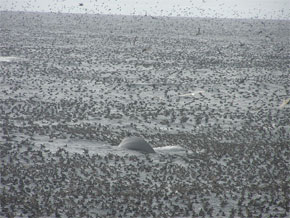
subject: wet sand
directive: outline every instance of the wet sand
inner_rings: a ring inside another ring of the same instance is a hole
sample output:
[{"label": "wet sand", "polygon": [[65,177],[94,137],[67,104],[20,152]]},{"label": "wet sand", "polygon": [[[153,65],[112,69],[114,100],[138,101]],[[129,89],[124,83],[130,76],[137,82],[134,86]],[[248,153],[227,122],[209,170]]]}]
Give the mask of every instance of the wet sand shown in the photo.
[{"label": "wet sand", "polygon": [[[289,141],[290,137],[289,72],[290,61],[289,22],[274,20],[252,20],[144,17],[0,12],[1,27],[0,36],[0,73],[1,161],[0,171],[1,175],[1,216],[66,217],[80,216],[103,217],[161,217],[224,216],[241,217],[260,216],[281,217],[289,215]],[[156,154],[143,155],[137,152],[120,150],[117,146],[124,137],[133,135],[142,137],[154,147]]]}]

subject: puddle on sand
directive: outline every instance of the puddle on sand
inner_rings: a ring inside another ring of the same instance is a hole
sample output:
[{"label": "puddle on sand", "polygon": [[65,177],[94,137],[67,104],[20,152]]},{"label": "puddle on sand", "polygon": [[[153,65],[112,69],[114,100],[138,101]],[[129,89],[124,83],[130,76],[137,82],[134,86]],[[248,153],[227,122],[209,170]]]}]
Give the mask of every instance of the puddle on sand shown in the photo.
[{"label": "puddle on sand", "polygon": [[15,56],[0,56],[0,62],[12,62],[23,61],[27,61],[27,59]]}]

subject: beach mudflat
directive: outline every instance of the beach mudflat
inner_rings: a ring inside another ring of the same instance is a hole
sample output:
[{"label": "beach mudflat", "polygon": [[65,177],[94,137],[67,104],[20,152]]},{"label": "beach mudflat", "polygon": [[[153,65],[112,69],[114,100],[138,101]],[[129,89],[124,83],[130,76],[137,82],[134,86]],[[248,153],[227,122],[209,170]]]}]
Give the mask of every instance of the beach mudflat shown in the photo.
[{"label": "beach mudflat", "polygon": [[[187,217],[198,216],[281,217],[289,215],[289,190],[290,89],[289,67],[290,63],[289,21],[273,20],[176,18],[141,16],[124,16],[7,12],[0,12],[0,117],[1,121],[0,144],[0,201],[0,216],[67,217],[81,216],[102,217]],[[127,136],[138,136],[144,138],[157,153],[149,154],[120,150],[117,145]]]}]

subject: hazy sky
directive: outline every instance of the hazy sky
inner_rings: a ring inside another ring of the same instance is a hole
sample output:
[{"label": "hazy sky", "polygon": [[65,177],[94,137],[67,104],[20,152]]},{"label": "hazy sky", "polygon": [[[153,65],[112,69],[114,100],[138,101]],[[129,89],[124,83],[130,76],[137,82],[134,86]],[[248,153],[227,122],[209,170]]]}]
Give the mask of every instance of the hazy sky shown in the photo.
[{"label": "hazy sky", "polygon": [[224,17],[247,18],[288,19],[290,20],[290,0],[146,0],[67,0],[1,0],[0,10],[33,11],[59,12],[78,13],[102,13],[109,14],[146,15],[182,16],[205,17]]}]

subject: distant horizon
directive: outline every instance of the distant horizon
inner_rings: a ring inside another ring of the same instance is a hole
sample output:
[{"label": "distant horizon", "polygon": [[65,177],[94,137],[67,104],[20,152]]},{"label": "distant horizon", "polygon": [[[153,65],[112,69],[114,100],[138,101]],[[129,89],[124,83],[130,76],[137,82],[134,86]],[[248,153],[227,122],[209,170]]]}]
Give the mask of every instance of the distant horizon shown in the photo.
[{"label": "distant horizon", "polygon": [[95,13],[91,13],[71,12],[58,12],[38,11],[30,11],[4,10],[0,10],[0,13],[4,12],[18,13],[33,13],[38,14],[36,13],[43,14],[52,14],[75,15],[104,16],[115,16],[134,17],[143,17],[167,18],[171,18],[176,19],[174,18],[187,19],[221,19],[238,20],[258,20],[277,21],[290,21],[290,19],[276,18],[269,19],[271,18],[254,18],[248,17],[250,18],[238,17],[208,17],[180,16],[153,15],[140,15],[134,14],[136,15],[120,14],[115,14]]},{"label": "distant horizon", "polygon": [[25,12],[40,12],[78,14],[99,14],[108,15],[141,16],[166,17],[182,17],[205,18],[220,18],[243,19],[289,20],[290,20],[290,0],[193,0],[185,0],[181,2],[172,0],[160,0],[156,1],[150,0],[145,1],[137,0],[84,0],[80,1],[70,0],[34,0],[33,2],[30,0],[23,0],[19,2],[16,0],[7,0],[0,5],[0,11]]}]

